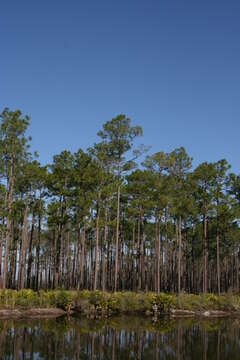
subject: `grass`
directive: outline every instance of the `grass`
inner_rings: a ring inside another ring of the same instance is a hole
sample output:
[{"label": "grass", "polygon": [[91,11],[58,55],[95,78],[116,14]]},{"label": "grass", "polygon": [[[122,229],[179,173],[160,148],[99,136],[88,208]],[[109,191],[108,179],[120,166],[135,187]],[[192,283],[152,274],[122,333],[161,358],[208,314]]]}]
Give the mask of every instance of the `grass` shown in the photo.
[{"label": "grass", "polygon": [[179,295],[162,293],[158,294],[151,292],[126,292],[128,291],[114,293],[97,291],[90,291],[86,290],[80,291],[75,291],[55,290],[34,292],[33,290],[27,289],[21,291],[11,290],[0,290],[0,309],[16,309],[45,308],[60,308],[68,311],[74,308],[87,315],[91,314],[106,315],[106,316],[118,313],[126,313],[130,314],[139,313],[169,313],[171,309],[186,310],[200,312],[211,310],[215,310],[236,312],[240,311],[240,294],[232,294],[231,292],[218,296],[214,294],[199,294],[199,295],[183,293]]}]

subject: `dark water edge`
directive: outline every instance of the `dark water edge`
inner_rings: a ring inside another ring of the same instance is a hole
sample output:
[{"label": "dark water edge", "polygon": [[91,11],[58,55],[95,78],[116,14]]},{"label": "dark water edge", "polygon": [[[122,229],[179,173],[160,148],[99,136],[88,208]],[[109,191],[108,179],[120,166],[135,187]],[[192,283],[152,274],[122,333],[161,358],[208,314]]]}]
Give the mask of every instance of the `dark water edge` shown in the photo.
[{"label": "dark water edge", "polygon": [[63,317],[55,319],[30,320],[0,320],[0,359],[92,359],[109,359],[113,360],[122,359],[154,360],[159,359],[178,359],[234,360],[240,359],[240,318],[195,319],[191,318],[163,318],[154,324],[150,318],[131,316],[125,316],[102,320],[90,320],[85,318],[69,317]]}]

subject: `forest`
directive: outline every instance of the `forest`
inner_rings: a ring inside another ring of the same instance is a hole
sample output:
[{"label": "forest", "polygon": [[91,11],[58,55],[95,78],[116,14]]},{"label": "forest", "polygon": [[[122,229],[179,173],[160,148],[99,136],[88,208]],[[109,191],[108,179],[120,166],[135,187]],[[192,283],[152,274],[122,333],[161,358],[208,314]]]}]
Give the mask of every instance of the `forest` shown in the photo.
[{"label": "forest", "polygon": [[99,141],[86,150],[80,148],[75,153],[65,150],[53,156],[51,164],[42,165],[36,152],[31,151],[31,138],[29,134],[30,117],[17,110],[5,108],[0,116],[0,289],[7,289],[83,289],[109,291],[138,291],[206,293],[211,292],[219,293],[230,291],[239,292],[240,196],[240,175],[232,173],[230,164],[224,159],[214,162],[204,162],[193,168],[191,157],[182,146],[170,152],[160,150],[152,154],[149,148],[138,144],[143,132],[141,126],[133,125],[130,118],[121,114],[104,123],[97,133]]}]

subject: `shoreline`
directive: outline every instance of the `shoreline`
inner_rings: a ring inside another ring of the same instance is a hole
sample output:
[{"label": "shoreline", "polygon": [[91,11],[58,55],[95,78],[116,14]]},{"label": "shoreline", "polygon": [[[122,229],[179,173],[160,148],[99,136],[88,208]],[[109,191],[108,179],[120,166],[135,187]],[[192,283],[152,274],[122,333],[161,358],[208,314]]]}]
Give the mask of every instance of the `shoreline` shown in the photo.
[{"label": "shoreline", "polygon": [[114,313],[102,316],[93,312],[87,314],[80,311],[74,309],[69,312],[59,308],[30,308],[28,309],[0,309],[0,320],[35,319],[47,319],[56,318],[64,316],[71,316],[76,317],[87,318],[92,320],[97,319],[101,319],[106,318],[110,319],[114,317],[129,316],[143,316],[147,318],[152,318],[153,321],[158,321],[162,318],[166,317],[175,318],[211,318],[234,317],[240,317],[240,311],[233,311],[211,310],[199,311],[179,309],[171,309],[169,313],[162,313],[158,316],[154,316],[154,313],[146,311],[146,312],[127,311],[127,312]]},{"label": "shoreline", "polygon": [[92,319],[111,318],[115,316],[132,316],[130,315],[145,316],[156,321],[163,316],[176,317],[185,317],[206,318],[240,316],[240,294],[225,293],[219,296],[211,293],[205,294],[191,294],[183,293],[179,294],[144,292],[107,292],[83,290],[79,291],[75,290],[64,290],[62,289],[36,292],[29,289],[19,291],[13,290],[0,290],[0,319],[39,318],[56,318],[62,316],[79,316]]},{"label": "shoreline", "polygon": [[61,309],[57,308],[32,308],[28,309],[24,309],[26,310],[20,309],[0,309],[0,320],[28,319],[49,318],[56,318],[58,317],[67,315],[67,312]]}]

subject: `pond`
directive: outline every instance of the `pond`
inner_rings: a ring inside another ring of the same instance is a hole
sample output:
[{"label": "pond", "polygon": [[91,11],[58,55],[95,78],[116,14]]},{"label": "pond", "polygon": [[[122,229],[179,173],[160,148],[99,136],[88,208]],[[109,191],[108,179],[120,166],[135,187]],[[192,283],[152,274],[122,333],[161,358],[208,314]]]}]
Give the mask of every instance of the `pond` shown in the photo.
[{"label": "pond", "polygon": [[31,320],[0,320],[0,359],[88,359],[121,360],[136,359],[140,360],[173,359],[199,359],[210,360],[214,359],[221,360],[236,360],[240,358],[240,319],[236,318],[200,319],[182,319],[163,318],[154,324],[148,317],[120,317],[104,320],[92,320],[72,317],[66,318]]}]

